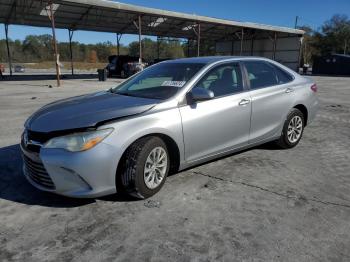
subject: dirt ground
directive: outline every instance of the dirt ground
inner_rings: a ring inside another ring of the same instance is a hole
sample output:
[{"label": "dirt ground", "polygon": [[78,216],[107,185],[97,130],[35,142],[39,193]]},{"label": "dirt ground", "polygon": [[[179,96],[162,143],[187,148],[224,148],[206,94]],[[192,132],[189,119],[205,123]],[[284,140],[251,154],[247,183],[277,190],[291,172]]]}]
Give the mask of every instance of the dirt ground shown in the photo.
[{"label": "dirt ground", "polygon": [[18,81],[0,81],[0,261],[350,261],[350,78],[324,77],[313,77],[318,84],[321,104],[319,114],[315,121],[306,128],[303,139],[295,149],[282,150],[266,145],[243,152],[170,176],[161,191],[149,200],[137,201],[116,195],[98,199],[84,200],[70,199],[42,192],[32,187],[21,174],[22,163],[18,144],[25,119],[41,106],[57,99],[104,89],[119,84],[118,79],[100,83],[95,79],[63,80],[63,87],[56,89],[54,80]]}]

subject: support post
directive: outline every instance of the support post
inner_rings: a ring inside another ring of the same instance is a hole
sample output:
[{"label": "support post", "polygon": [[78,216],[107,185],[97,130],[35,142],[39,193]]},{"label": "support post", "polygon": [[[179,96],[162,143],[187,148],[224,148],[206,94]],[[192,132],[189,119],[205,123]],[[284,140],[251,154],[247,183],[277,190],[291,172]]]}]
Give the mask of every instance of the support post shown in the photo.
[{"label": "support post", "polygon": [[298,25],[299,16],[296,16],[295,20],[295,24],[294,28],[297,29]]},{"label": "support post", "polygon": [[252,36],[251,43],[251,53],[250,51],[252,57],[254,53],[254,36]]},{"label": "support post", "polygon": [[187,39],[187,57],[190,57],[190,39]]},{"label": "support post", "polygon": [[10,49],[9,45],[8,32],[8,24],[5,24],[5,32],[6,40],[7,52],[8,58],[9,70],[11,77],[12,75],[12,61]]},{"label": "support post", "polygon": [[119,57],[120,53],[120,42],[122,35],[122,33],[116,33],[117,41],[117,54]]},{"label": "support post", "polygon": [[198,23],[197,38],[197,57],[201,56],[200,55],[200,49],[201,33],[201,25],[202,24]]},{"label": "support post", "polygon": [[[301,37],[299,43],[299,48],[298,63],[298,68],[296,70],[297,73],[299,73],[299,68],[303,66],[301,64],[302,56],[303,55],[305,54],[305,49],[302,50],[303,46],[304,37]],[[305,64],[305,61],[304,62]]]},{"label": "support post", "polygon": [[53,6],[52,1],[49,2],[50,8],[50,13],[49,17],[51,21],[52,30],[53,40],[54,50],[56,61],[55,60],[56,66],[56,72],[57,82],[57,86],[60,87],[60,79],[59,64],[59,58],[57,46],[55,31],[55,22],[54,17]]},{"label": "support post", "polygon": [[157,55],[158,61],[160,58],[160,40],[158,36],[157,37]]},{"label": "support post", "polygon": [[240,56],[242,56],[243,52],[243,48],[244,34],[244,30],[242,27],[241,32],[241,36],[240,41],[241,39],[240,44]]},{"label": "support post", "polygon": [[234,39],[232,39],[231,44],[231,56],[235,55],[234,54]]},{"label": "support post", "polygon": [[347,39],[345,39],[344,48],[344,55],[346,55],[347,49]]},{"label": "support post", "polygon": [[142,63],[142,42],[141,38],[142,30],[141,15],[139,15],[138,18],[138,22],[139,38],[139,63]]},{"label": "support post", "polygon": [[69,37],[69,42],[70,54],[71,70],[71,74],[74,75],[74,68],[73,59],[72,44],[72,39],[74,32],[74,30],[70,29],[68,29]]},{"label": "support post", "polygon": [[276,54],[277,40],[277,32],[274,32],[273,47],[273,60],[277,59],[276,58]]}]

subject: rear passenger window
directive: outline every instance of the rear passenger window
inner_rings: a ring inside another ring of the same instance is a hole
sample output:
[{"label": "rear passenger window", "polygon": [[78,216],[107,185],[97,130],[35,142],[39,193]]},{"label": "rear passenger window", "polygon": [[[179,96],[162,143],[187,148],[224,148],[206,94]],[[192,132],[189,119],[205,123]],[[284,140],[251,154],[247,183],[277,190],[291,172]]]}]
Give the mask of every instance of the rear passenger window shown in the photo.
[{"label": "rear passenger window", "polygon": [[259,61],[246,61],[244,63],[246,67],[248,75],[250,82],[250,88],[252,89],[256,89],[270,86],[277,85],[278,83],[278,78],[275,70],[273,66],[265,62]]},{"label": "rear passenger window", "polygon": [[288,73],[279,67],[275,65],[272,65],[275,69],[277,76],[278,80],[278,84],[283,84],[293,81],[293,76],[292,76]]},{"label": "rear passenger window", "polygon": [[248,74],[251,89],[256,89],[276,85],[284,84],[293,81],[293,76],[284,70],[277,66],[271,63],[262,61],[246,61],[245,64]]}]

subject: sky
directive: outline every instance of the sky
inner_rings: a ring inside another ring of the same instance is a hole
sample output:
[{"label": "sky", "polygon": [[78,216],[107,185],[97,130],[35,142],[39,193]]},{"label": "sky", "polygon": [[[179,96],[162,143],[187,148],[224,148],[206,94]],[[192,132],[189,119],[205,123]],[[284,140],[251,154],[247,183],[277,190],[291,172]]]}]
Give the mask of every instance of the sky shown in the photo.
[{"label": "sky", "polygon": [[[149,7],[200,15],[239,21],[260,23],[278,26],[294,27],[295,17],[299,17],[298,25],[308,25],[315,30],[319,29],[323,22],[329,19],[333,14],[347,14],[350,18],[350,0],[251,0],[121,0],[119,2]],[[95,43],[109,41],[116,44],[116,34],[95,32],[77,31],[74,34],[73,41],[78,41],[84,43]],[[51,29],[23,26],[17,26],[11,25],[9,28],[9,37],[14,40],[16,39],[23,40],[27,35],[32,34],[36,35],[45,34],[51,34]],[[68,30],[63,30],[57,29],[56,32],[58,41],[63,42],[68,42]],[[122,35],[121,43],[126,44],[137,40],[137,36],[129,35]],[[2,24],[0,27],[0,39],[5,38],[4,28]]]}]

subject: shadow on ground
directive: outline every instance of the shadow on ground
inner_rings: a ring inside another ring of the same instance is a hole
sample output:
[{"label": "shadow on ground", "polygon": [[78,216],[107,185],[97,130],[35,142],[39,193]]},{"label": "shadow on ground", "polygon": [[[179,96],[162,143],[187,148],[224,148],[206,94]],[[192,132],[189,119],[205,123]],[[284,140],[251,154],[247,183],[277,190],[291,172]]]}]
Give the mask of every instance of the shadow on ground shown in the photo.
[{"label": "shadow on ground", "polygon": [[[32,186],[25,178],[22,173],[22,158],[19,144],[0,148],[0,199],[16,202],[29,205],[36,205],[59,208],[68,208],[81,206],[93,203],[97,199],[82,199],[70,198],[54,194],[41,191]],[[138,200],[125,194],[116,194],[100,198],[101,201],[126,202],[134,201]]]},{"label": "shadow on ground", "polygon": [[[0,148],[0,199],[3,199],[29,205],[36,205],[60,208],[67,208],[81,206],[95,202],[95,199],[78,199],[65,197],[41,191],[32,186],[25,178],[22,173],[22,159],[19,144]],[[138,200],[125,194],[116,194],[100,198],[100,200],[107,201],[125,202],[136,201]],[[269,150],[274,150],[279,149],[273,144],[269,143],[261,146],[234,153],[208,162],[205,164],[228,157],[230,157],[243,152],[254,149]]]},{"label": "shadow on ground", "polygon": [[22,161],[19,144],[0,148],[0,199],[3,199],[29,205],[36,205],[61,208],[65,206],[65,208],[81,206],[94,202],[94,200],[86,199],[72,199],[44,192],[38,190],[28,183],[22,173]]}]

